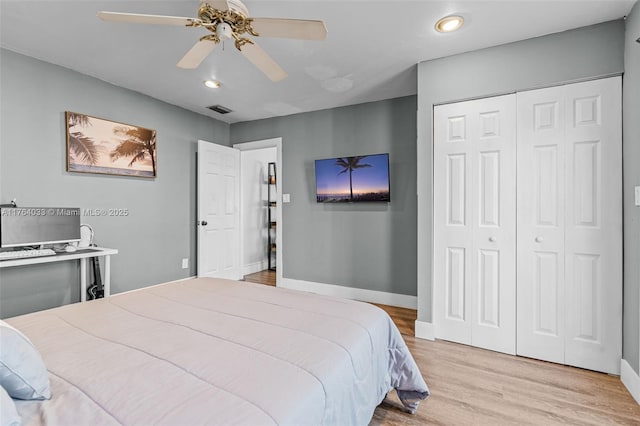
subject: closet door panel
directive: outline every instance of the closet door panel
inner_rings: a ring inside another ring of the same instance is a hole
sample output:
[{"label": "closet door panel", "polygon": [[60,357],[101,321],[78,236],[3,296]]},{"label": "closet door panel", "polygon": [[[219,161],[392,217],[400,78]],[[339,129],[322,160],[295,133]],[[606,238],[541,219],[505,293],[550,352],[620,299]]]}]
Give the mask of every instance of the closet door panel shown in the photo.
[{"label": "closet door panel", "polygon": [[622,271],[621,124],[621,81],[618,77],[518,93],[518,311],[517,354],[615,374],[619,373],[621,353]]},{"label": "closet door panel", "polygon": [[434,223],[434,316],[436,337],[508,353],[515,353],[515,95],[498,97],[434,107]]},{"label": "closet door panel", "polygon": [[564,275],[564,204],[565,192],[564,169],[565,162],[564,129],[565,114],[564,103],[564,88],[553,88],[517,93],[518,108],[517,183],[517,279],[518,283],[517,300],[517,354],[564,364],[564,310],[565,298]]},{"label": "closet door panel", "polygon": [[472,168],[473,180],[472,195],[473,245],[472,312],[472,345],[511,354],[515,353],[516,314],[515,307],[516,294],[515,249],[515,208],[516,122],[515,95],[508,95],[473,101],[475,121],[473,144],[473,161]]},{"label": "closet door panel", "polygon": [[566,283],[567,289],[566,310],[567,324],[565,359],[567,364],[619,375],[621,352],[622,273],[622,220],[621,107],[621,80],[617,77],[566,86],[566,142],[566,193]]},{"label": "closet door panel", "polygon": [[468,136],[471,117],[465,107],[460,104],[434,108],[434,178],[437,183],[434,188],[434,203],[437,207],[434,211],[434,320],[436,337],[466,344],[471,344],[469,281],[471,274],[471,240],[468,236],[472,233],[470,192],[471,184],[470,166],[472,146]]}]

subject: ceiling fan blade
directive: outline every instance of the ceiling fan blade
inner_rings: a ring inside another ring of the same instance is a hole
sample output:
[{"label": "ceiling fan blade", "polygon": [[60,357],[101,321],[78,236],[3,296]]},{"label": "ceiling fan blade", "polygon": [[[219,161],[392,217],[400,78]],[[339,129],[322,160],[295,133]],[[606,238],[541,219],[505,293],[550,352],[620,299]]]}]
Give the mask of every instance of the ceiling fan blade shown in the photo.
[{"label": "ceiling fan blade", "polygon": [[223,12],[228,10],[229,6],[227,0],[201,0],[201,3],[207,3],[213,8]]},{"label": "ceiling fan blade", "polygon": [[316,20],[281,19],[277,18],[253,18],[252,23],[252,27],[260,36],[269,37],[288,38],[308,40],[325,40],[327,35],[327,30],[324,21]]},{"label": "ceiling fan blade", "polygon": [[200,40],[191,48],[177,64],[178,67],[185,69],[194,69],[198,67],[201,63],[215,48],[218,45],[212,41],[208,40]]},{"label": "ceiling fan blade", "polygon": [[126,13],[100,11],[97,15],[100,19],[106,21],[147,24],[175,25],[176,26],[192,26],[196,23],[200,23],[200,20],[196,18],[181,17],[171,16],[153,15]]},{"label": "ceiling fan blade", "polygon": [[241,53],[270,79],[275,82],[280,81],[287,77],[287,73],[259,46],[254,43],[247,43],[240,47]]}]

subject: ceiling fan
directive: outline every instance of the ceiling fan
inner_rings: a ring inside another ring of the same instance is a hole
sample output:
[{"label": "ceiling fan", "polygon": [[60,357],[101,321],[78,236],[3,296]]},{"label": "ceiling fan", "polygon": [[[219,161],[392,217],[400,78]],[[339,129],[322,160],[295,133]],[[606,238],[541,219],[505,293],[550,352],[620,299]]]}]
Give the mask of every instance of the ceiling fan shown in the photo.
[{"label": "ceiling fan", "polygon": [[321,20],[311,20],[268,18],[250,18],[248,10],[240,0],[200,0],[198,18],[111,12],[102,11],[97,14],[99,18],[106,21],[183,26],[196,28],[201,27],[205,28],[212,33],[204,36],[191,48],[177,64],[179,68],[192,69],[197,68],[201,63],[215,48],[219,43],[232,38],[235,40],[235,47],[252,63],[274,82],[286,78],[287,74],[263,49],[247,36],[255,36],[286,38],[309,40],[325,40],[328,31]]}]

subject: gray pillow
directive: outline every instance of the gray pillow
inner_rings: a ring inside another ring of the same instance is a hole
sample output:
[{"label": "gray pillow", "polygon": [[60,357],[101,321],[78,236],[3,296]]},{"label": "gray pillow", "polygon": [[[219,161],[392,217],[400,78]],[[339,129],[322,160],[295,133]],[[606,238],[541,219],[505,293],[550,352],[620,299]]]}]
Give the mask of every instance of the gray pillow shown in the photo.
[{"label": "gray pillow", "polygon": [[0,387],[0,425],[5,426],[21,426],[21,419],[17,412],[17,410],[14,402],[11,398],[7,393],[4,388]]},{"label": "gray pillow", "polygon": [[48,372],[40,355],[29,339],[19,331],[0,319],[0,384],[12,398],[27,400],[41,400],[50,398],[50,385]]}]

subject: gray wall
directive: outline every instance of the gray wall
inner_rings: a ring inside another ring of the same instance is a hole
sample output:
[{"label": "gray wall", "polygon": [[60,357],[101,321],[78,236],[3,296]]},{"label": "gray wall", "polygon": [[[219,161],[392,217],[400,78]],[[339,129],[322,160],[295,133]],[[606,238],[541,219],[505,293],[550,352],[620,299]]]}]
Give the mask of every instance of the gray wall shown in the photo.
[{"label": "gray wall", "polygon": [[[196,247],[195,230],[195,150],[197,140],[202,139],[228,145],[230,126],[225,123],[172,106],[151,98],[63,68],[20,55],[3,49],[0,53],[0,91],[2,95],[0,110],[0,203],[7,203],[15,196],[21,206],[75,206],[83,208],[127,208],[130,213],[125,217],[85,217],[82,221],[93,225],[98,245],[119,249],[119,254],[112,257],[112,292],[119,292],[194,275]],[[68,110],[154,129],[158,132],[158,178],[147,179],[71,173],[65,171],[66,146],[64,113]],[[78,301],[78,267],[72,263],[0,269],[0,317],[6,317]],[[181,260],[190,257],[190,269],[181,269]]]},{"label": "gray wall", "polygon": [[640,37],[640,4],[636,3],[626,21],[625,50],[625,69],[623,89],[623,169],[624,219],[624,283],[623,332],[623,357],[638,374],[640,371],[640,224],[640,207],[634,206],[634,186],[640,186],[640,45],[634,41]]},{"label": "gray wall", "polygon": [[[283,193],[291,193],[291,204],[283,204],[283,276],[287,278],[416,296],[416,161],[416,96],[402,98],[251,122],[232,124],[231,129],[231,141],[236,143],[282,136],[284,169],[282,177]],[[391,203],[318,204],[315,199],[314,159],[380,153],[390,154]]]},{"label": "gray wall", "polygon": [[432,175],[432,105],[443,103],[553,85],[588,78],[622,73],[624,66],[624,21],[619,20],[583,28],[444,58],[420,63],[418,67],[418,234],[418,319],[427,322],[432,321]]}]

